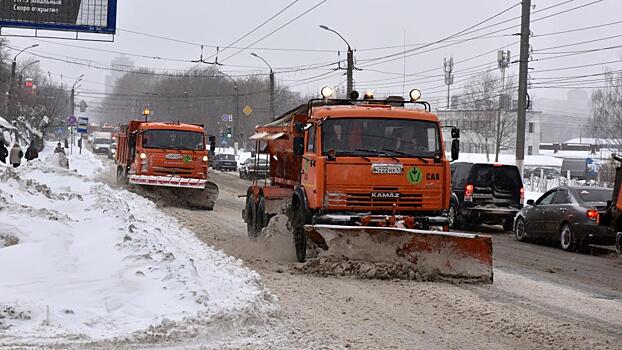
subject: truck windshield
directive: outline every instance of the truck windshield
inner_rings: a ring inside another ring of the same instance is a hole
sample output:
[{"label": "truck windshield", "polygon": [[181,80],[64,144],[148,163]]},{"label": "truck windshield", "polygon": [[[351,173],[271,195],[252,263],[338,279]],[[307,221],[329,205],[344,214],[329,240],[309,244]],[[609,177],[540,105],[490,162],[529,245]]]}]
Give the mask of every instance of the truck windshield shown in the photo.
[{"label": "truck windshield", "polygon": [[201,151],[205,150],[204,137],[203,133],[189,131],[177,130],[148,130],[142,133],[142,145],[144,148],[161,149],[193,150],[197,151]]},{"label": "truck windshield", "polygon": [[322,151],[325,156],[330,150],[334,150],[336,155],[381,155],[403,157],[432,157],[441,153],[440,148],[440,136],[437,123],[426,121],[407,119],[370,118],[332,118],[326,120],[322,125]]}]

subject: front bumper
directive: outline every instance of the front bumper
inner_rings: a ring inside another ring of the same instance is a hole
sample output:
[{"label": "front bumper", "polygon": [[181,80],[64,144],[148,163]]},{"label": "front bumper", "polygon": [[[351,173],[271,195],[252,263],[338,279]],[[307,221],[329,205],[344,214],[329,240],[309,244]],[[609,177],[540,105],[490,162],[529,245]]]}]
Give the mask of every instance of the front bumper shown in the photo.
[{"label": "front bumper", "polygon": [[129,178],[129,183],[132,184],[142,185],[159,186],[169,187],[186,188],[203,189],[206,187],[207,179],[185,178],[174,176],[157,176],[135,175],[131,175]]},{"label": "front bumper", "polygon": [[311,222],[315,225],[321,224],[336,225],[363,226],[388,227],[400,227],[414,229],[426,229],[432,226],[447,226],[449,223],[448,218],[443,216],[418,216],[396,215],[362,214],[352,214],[328,213],[314,216]]},{"label": "front bumper", "polygon": [[512,219],[515,217],[519,210],[518,208],[507,207],[485,206],[477,206],[473,207],[468,207],[464,208],[464,215],[470,217],[477,216],[484,220],[491,219]]}]

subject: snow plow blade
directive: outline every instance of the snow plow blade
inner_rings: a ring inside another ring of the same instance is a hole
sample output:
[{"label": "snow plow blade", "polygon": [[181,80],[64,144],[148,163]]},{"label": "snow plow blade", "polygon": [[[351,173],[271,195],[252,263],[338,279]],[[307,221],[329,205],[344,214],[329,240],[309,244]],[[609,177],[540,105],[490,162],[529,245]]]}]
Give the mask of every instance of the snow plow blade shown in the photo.
[{"label": "snow plow blade", "polygon": [[493,279],[492,258],[492,241],[490,236],[462,233],[410,229],[391,227],[346,226],[336,225],[305,225],[305,231],[308,238],[324,251],[319,254],[370,262],[405,264],[419,273],[432,279],[452,279],[492,283]]}]

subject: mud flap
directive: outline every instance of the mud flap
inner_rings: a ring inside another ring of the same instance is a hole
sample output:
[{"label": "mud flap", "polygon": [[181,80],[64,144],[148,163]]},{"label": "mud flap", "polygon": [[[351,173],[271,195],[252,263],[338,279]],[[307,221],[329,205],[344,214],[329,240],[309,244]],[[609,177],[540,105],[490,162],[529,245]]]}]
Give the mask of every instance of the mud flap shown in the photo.
[{"label": "mud flap", "polygon": [[464,279],[492,283],[493,279],[492,258],[492,241],[490,236],[463,233],[419,230],[389,227],[372,227],[329,225],[305,225],[305,231],[310,240],[314,242],[317,246],[325,250],[322,255],[336,256],[361,261],[405,264],[422,274],[434,278]]}]

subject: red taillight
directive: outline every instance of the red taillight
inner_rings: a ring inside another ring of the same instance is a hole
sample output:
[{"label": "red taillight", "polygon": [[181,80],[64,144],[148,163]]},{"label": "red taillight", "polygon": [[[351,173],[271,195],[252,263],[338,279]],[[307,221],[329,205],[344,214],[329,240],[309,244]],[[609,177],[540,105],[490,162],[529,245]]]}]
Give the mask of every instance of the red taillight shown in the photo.
[{"label": "red taillight", "polygon": [[525,191],[523,187],[521,187],[520,190],[520,203],[522,204],[524,203],[525,195]]},{"label": "red taillight", "polygon": [[465,190],[464,199],[466,201],[472,201],[474,190],[474,186],[471,184],[469,184],[465,186]]},{"label": "red taillight", "polygon": [[588,209],[587,211],[587,215],[588,219],[589,219],[597,221],[599,217],[599,214],[597,210],[595,209]]}]

